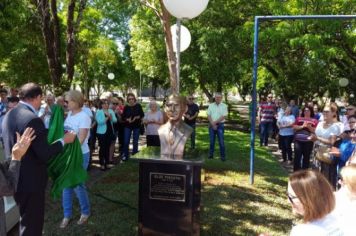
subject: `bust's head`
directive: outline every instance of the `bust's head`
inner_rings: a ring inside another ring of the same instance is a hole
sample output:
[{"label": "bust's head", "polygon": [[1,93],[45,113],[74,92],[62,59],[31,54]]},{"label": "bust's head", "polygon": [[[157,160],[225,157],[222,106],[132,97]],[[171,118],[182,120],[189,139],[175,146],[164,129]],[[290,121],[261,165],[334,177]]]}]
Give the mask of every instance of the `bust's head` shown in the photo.
[{"label": "bust's head", "polygon": [[185,97],[177,95],[178,94],[173,94],[169,96],[164,108],[165,111],[170,122],[176,122],[180,121],[184,113],[186,112],[187,108],[187,103]]}]

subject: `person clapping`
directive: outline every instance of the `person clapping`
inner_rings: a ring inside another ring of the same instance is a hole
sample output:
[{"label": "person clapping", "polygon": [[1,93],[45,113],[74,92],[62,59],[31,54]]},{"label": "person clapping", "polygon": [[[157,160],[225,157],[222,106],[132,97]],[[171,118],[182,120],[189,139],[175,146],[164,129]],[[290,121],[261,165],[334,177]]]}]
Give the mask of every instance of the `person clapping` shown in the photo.
[{"label": "person clapping", "polygon": [[12,149],[11,158],[10,162],[4,162],[0,164],[0,235],[6,235],[6,226],[4,210],[4,203],[2,198],[5,196],[11,196],[15,193],[19,177],[21,160],[24,155],[27,151],[31,143],[36,137],[32,128],[26,128],[23,134],[16,133],[17,138],[17,142],[15,144]]}]

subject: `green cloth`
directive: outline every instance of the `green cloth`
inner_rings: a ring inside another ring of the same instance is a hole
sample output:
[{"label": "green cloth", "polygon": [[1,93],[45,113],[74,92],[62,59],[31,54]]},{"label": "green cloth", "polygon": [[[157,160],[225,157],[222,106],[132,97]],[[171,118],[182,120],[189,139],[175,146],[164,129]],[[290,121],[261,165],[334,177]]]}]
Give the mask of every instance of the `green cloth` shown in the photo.
[{"label": "green cloth", "polygon": [[[50,194],[51,194],[52,198],[57,199],[61,197],[63,189],[70,187],[74,187],[86,181],[87,179],[87,173],[83,166],[83,156],[80,143],[77,137],[73,143],[64,145],[63,151],[55,157],[49,161],[47,170],[50,178],[52,179],[53,183]],[[62,106],[55,105],[51,107],[52,113],[47,139],[49,143],[52,143],[59,139],[63,137],[64,133],[64,112]]]}]

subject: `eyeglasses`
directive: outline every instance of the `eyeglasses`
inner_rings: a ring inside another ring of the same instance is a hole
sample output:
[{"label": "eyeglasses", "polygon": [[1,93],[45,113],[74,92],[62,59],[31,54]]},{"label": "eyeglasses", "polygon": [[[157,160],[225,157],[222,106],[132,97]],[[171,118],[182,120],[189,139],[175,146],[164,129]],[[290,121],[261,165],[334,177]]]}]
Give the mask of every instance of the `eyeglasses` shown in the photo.
[{"label": "eyeglasses", "polygon": [[297,199],[298,197],[292,195],[287,191],[286,193],[288,198],[291,203],[294,203],[293,199]]},{"label": "eyeglasses", "polygon": [[[356,130],[356,129],[351,129],[350,130],[346,130],[343,132],[348,134],[349,133],[354,133]],[[354,121],[354,123],[355,123],[355,122]]]},{"label": "eyeglasses", "polygon": [[128,98],[128,101],[135,100],[134,98]]}]

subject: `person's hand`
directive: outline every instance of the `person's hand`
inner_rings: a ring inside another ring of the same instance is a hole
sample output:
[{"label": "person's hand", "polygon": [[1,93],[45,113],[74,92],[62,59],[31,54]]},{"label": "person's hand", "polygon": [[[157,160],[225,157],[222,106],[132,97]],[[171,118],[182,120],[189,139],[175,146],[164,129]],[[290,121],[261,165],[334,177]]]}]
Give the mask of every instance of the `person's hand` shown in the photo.
[{"label": "person's hand", "polygon": [[315,134],[311,134],[308,138],[308,140],[313,141],[313,142],[317,140],[317,136]]},{"label": "person's hand", "polygon": [[341,154],[339,149],[335,147],[332,147],[329,153],[330,154],[336,157],[340,157]]},{"label": "person's hand", "polygon": [[17,141],[15,144],[12,149],[12,159],[15,160],[20,161],[28,149],[31,143],[36,137],[34,130],[31,128],[26,128],[22,136],[17,132],[16,131]]},{"label": "person's hand", "polygon": [[216,126],[215,121],[212,125],[213,130],[217,130],[217,124]]},{"label": "person's hand", "polygon": [[63,138],[63,140],[65,144],[72,143],[73,143],[76,137],[76,133],[74,131],[70,131],[66,133],[65,134]]}]

